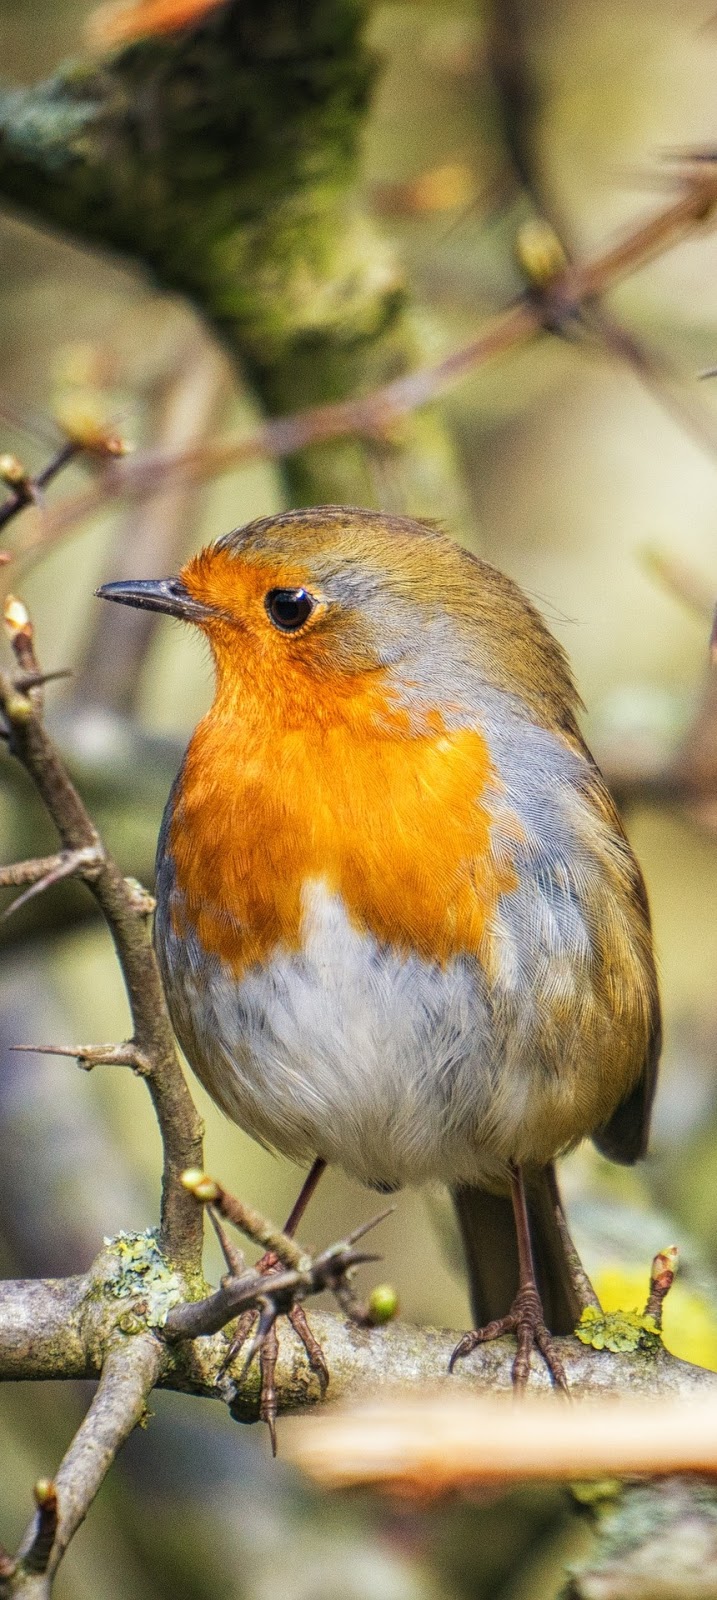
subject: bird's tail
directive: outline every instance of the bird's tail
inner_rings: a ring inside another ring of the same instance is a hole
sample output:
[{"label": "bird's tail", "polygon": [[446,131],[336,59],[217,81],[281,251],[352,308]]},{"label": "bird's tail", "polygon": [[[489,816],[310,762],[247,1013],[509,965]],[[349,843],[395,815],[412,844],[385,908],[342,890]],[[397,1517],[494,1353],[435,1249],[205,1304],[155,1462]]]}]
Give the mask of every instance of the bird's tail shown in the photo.
[{"label": "bird's tail", "polygon": [[[476,1187],[464,1187],[453,1192],[468,1270],[472,1307],[476,1328],[506,1315],[518,1290],[518,1259],[515,1224],[510,1198],[491,1194]],[[573,1332],[583,1308],[568,1250],[568,1242],[554,1166],[530,1174],[526,1184],[531,1238],[538,1285],[547,1325],[555,1335]]]}]

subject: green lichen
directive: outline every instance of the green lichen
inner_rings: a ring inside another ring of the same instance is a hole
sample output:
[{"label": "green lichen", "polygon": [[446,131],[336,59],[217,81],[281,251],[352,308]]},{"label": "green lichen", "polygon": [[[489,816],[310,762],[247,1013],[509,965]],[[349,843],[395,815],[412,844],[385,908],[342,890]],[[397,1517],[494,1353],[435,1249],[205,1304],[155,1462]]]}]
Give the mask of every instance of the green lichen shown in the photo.
[{"label": "green lichen", "polygon": [[98,1294],[118,1301],[127,1300],[132,1303],[118,1317],[116,1325],[122,1332],[129,1334],[163,1326],[169,1311],[184,1295],[184,1287],[178,1275],[170,1269],[159,1247],[157,1230],[149,1229],[137,1234],[121,1231],[116,1237],[105,1239],[106,1251],[103,1257],[103,1274],[97,1285]]},{"label": "green lichen", "polygon": [[661,1346],[661,1336],[653,1317],[638,1312],[620,1311],[607,1313],[589,1305],[584,1310],[575,1332],[581,1342],[597,1350],[607,1350],[617,1353],[633,1352],[640,1350],[656,1356]]}]

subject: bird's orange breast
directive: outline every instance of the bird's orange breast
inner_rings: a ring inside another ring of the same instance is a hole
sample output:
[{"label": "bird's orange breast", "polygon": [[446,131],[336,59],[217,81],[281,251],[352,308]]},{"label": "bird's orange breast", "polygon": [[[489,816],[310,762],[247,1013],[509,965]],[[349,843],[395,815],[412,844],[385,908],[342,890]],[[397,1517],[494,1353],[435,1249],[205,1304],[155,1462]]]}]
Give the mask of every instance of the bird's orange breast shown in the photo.
[{"label": "bird's orange breast", "polygon": [[304,886],[320,880],[340,898],[353,923],[389,945],[443,963],[458,953],[477,952],[498,897],[516,887],[510,866],[497,867],[491,851],[491,805],[498,788],[486,741],[477,730],[447,731],[438,712],[431,715],[421,734],[413,734],[406,710],[392,700],[382,671],[336,685],[293,682],[291,704],[277,683],[262,683],[261,664],[254,660],[252,673],[219,696],[189,745],[167,839],[180,895],[175,899],[174,932],[196,932],[205,952],[219,956],[238,976],[276,950],[301,948]]}]

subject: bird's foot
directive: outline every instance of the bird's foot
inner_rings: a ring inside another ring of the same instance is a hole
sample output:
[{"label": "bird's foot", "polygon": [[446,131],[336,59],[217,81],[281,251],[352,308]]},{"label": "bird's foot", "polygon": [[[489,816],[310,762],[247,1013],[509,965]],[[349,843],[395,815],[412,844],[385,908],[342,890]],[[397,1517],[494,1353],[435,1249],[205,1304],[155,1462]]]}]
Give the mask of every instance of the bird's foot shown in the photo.
[{"label": "bird's foot", "polygon": [[[201,1300],[178,1305],[170,1311],[165,1324],[165,1336],[170,1342],[213,1334],[235,1320],[234,1334],[220,1372],[226,1372],[240,1354],[244,1354],[239,1383],[258,1354],[260,1366],[259,1416],[269,1427],[273,1450],[276,1454],[276,1419],[278,1407],[275,1376],[279,1346],[276,1325],[280,1316],[287,1316],[305,1350],[311,1371],[317,1376],[323,1397],[329,1381],[329,1370],[320,1345],[308,1323],[302,1304],[307,1298],[329,1289],[349,1318],[363,1326],[375,1326],[390,1319],[396,1312],[396,1296],[387,1284],[374,1291],[365,1306],[355,1295],[352,1280],[356,1267],[381,1258],[355,1249],[357,1242],[393,1211],[393,1206],[355,1229],[350,1235],[313,1257],[297,1244],[293,1234],[302,1205],[310,1195],[325,1163],[316,1161],[284,1231],[278,1229],[199,1169],[189,1169],[181,1176],[184,1187],[207,1209],[228,1269],[218,1289]],[[263,1242],[266,1252],[255,1267],[247,1270],[243,1255],[221,1224],[227,1220],[253,1240]]]},{"label": "bird's foot", "polygon": [[279,1350],[279,1338],[276,1325],[280,1316],[285,1315],[305,1349],[310,1369],[317,1377],[323,1399],[329,1383],[329,1370],[320,1344],[313,1333],[302,1305],[295,1298],[295,1285],[283,1287],[287,1275],[274,1253],[267,1253],[257,1264],[255,1271],[266,1279],[266,1293],[257,1298],[258,1304],[250,1308],[239,1317],[223,1367],[226,1372],[250,1341],[242,1368],[243,1377],[257,1354],[259,1358],[260,1376],[259,1419],[267,1424],[271,1440],[272,1454],[277,1455],[276,1424],[278,1401],[275,1383],[275,1372]]},{"label": "bird's foot", "polygon": [[331,1246],[312,1259],[307,1257],[304,1270],[287,1270],[273,1253],[267,1253],[249,1275],[235,1282],[245,1297],[251,1296],[252,1303],[240,1316],[222,1369],[226,1371],[240,1353],[245,1352],[240,1377],[244,1376],[257,1354],[260,1366],[259,1418],[269,1427],[273,1453],[276,1454],[276,1423],[278,1400],[274,1379],[279,1347],[276,1325],[279,1317],[286,1316],[306,1351],[309,1367],[318,1379],[323,1399],[329,1382],[329,1370],[320,1343],[312,1332],[301,1301],[308,1295],[330,1289],[348,1316],[359,1324],[372,1326],[386,1318],[382,1311],[374,1308],[370,1300],[366,1307],[356,1298],[351,1281],[356,1266],[380,1260],[378,1256],[357,1251],[354,1247],[360,1238],[386,1217],[393,1208],[359,1226],[344,1240]]},{"label": "bird's foot", "polygon": [[483,1328],[466,1333],[454,1349],[449,1365],[449,1371],[453,1371],[456,1362],[469,1354],[478,1346],[508,1334],[514,1334],[517,1342],[517,1350],[512,1369],[513,1390],[517,1393],[523,1393],[529,1380],[532,1347],[537,1347],[549,1371],[554,1385],[565,1394],[569,1393],[567,1377],[553,1338],[545,1323],[542,1302],[534,1284],[526,1284],[520,1288],[508,1314],[487,1324]]}]

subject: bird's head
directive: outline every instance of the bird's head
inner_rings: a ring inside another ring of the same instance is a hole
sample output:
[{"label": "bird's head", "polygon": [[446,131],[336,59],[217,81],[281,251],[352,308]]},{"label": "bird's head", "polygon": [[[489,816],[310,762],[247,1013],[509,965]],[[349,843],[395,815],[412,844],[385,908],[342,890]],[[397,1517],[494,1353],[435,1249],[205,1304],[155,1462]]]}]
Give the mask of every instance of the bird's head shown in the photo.
[{"label": "bird's head", "polygon": [[193,622],[209,640],[216,664],[219,689],[248,687],[254,682],[301,683],[304,689],[331,681],[338,691],[379,671],[418,702],[457,694],[466,678],[552,702],[562,710],[574,698],[562,653],[521,591],[497,570],[469,555],[436,527],[376,511],[330,506],[282,513],[235,530],[190,559],[176,578],[109,583],[97,592],[102,597]]}]

